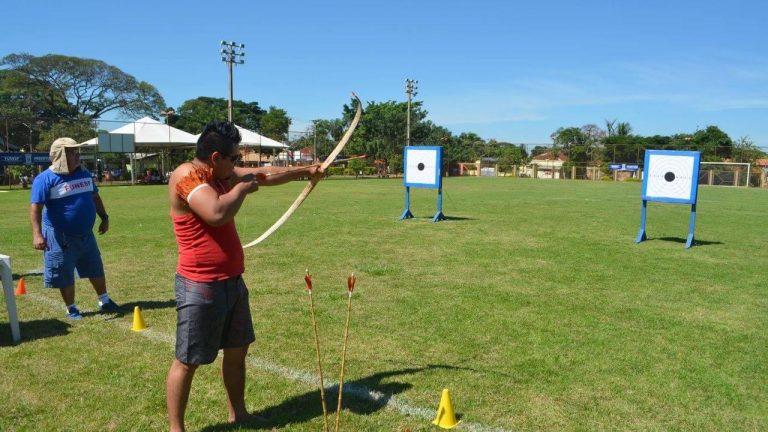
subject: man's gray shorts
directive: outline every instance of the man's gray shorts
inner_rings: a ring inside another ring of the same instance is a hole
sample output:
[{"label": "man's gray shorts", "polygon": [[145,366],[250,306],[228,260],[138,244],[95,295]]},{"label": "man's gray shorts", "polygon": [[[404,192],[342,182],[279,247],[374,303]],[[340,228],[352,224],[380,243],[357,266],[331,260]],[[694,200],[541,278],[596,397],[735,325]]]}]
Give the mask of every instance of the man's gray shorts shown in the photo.
[{"label": "man's gray shorts", "polygon": [[196,282],[176,274],[175,291],[177,311],[176,358],[183,363],[192,364],[208,364],[213,362],[217,356],[219,349],[244,347],[255,341],[253,327],[248,298],[248,290],[241,276],[237,276],[226,280],[211,282]]}]

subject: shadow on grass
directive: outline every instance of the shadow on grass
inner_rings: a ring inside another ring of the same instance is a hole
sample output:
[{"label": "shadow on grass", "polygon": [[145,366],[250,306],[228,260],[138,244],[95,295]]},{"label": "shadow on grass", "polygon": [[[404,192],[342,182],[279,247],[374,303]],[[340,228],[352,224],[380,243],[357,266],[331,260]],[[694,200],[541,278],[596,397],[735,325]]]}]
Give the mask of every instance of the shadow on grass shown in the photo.
[{"label": "shadow on grass", "polygon": [[39,270],[35,269],[37,270],[28,270],[27,272],[21,273],[13,273],[12,276],[13,280],[15,281],[23,277],[36,276],[43,276],[43,270]]},{"label": "shadow on grass", "polygon": [[[661,237],[656,239],[650,238],[647,240],[659,240],[663,241],[674,242],[684,244],[687,242],[687,238],[671,237]],[[709,241],[699,240],[694,238],[693,246],[719,245],[724,244],[719,241]]]},{"label": "shadow on grass", "polygon": [[[386,407],[392,397],[412,387],[410,383],[393,382],[383,383],[382,381],[388,378],[422,372],[431,369],[459,369],[453,366],[443,365],[431,365],[423,367],[407,368],[379,373],[353,381],[345,382],[343,392],[343,408],[359,415],[369,415]],[[319,389],[286,400],[278,405],[268,407],[254,414],[267,418],[263,422],[252,424],[242,424],[236,425],[221,423],[202,428],[201,432],[211,432],[245,430],[264,430],[281,429],[290,425],[301,424],[322,416],[320,393]],[[329,423],[333,428],[338,398],[338,386],[326,388],[325,395]],[[342,425],[344,422],[344,413],[342,413]]]},{"label": "shadow on grass", "polygon": [[158,301],[140,301],[122,304],[122,308],[125,309],[126,313],[133,313],[135,306],[139,306],[142,311],[156,309],[175,308],[176,304],[175,300],[171,299],[172,300]]},{"label": "shadow on grass", "polygon": [[142,311],[153,309],[160,309],[172,307],[175,308],[176,305],[175,300],[169,300],[165,301],[141,301],[121,304],[122,312],[104,312],[96,310],[94,311],[82,311],[82,317],[104,317],[104,321],[108,321],[118,319],[126,315],[132,315],[134,312],[135,306],[139,306]]},{"label": "shadow on grass", "polygon": [[445,220],[448,221],[458,221],[473,220],[477,220],[474,218],[467,217],[453,216],[445,216]]},{"label": "shadow on grass", "polygon": [[[67,335],[71,327],[68,323],[55,319],[41,319],[43,320],[23,321],[19,321],[20,332],[22,337],[19,344],[45,338],[61,336]],[[0,323],[0,346],[10,346],[17,345],[12,342],[10,323]]]},{"label": "shadow on grass", "polygon": [[[444,216],[444,219],[441,221],[457,221],[476,220],[475,218],[456,216]],[[410,219],[421,221],[430,221],[430,223],[433,219],[433,216],[420,216],[416,217],[416,216]]]}]

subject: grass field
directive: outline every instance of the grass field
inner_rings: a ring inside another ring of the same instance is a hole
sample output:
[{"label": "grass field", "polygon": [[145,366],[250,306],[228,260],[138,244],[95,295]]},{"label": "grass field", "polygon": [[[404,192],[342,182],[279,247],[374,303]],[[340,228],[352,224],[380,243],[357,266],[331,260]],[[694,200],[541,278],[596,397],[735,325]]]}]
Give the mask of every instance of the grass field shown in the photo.
[{"label": "grass field", "polygon": [[[342,428],[351,431],[430,431],[442,388],[450,389],[461,430],[768,430],[768,194],[766,190],[700,187],[695,247],[685,251],[689,206],[648,203],[648,241],[635,246],[641,204],[639,183],[553,181],[507,178],[446,178],[443,211],[451,220],[434,224],[436,191],[412,189],[411,199],[415,220],[399,221],[404,195],[400,180],[331,180],[323,182],[291,219],[271,238],[246,252],[246,272],[257,339],[249,354],[246,402],[251,410],[271,418],[265,430],[323,430],[304,270],[312,271],[327,386],[337,383],[346,308],[346,277],[353,271],[359,279],[353,300]],[[13,346],[5,308],[0,309],[0,431],[79,430],[151,431],[166,429],[164,379],[173,355],[175,323],[173,288],[176,248],[169,217],[165,186],[103,187],[101,193],[111,217],[111,231],[99,239],[112,297],[131,308],[140,304],[148,331],[131,332],[132,316],[88,315],[82,322],[67,322],[58,291],[43,289],[40,275],[25,275],[28,296],[17,297],[23,341]],[[42,267],[41,255],[31,247],[27,191],[0,192],[0,253],[12,255],[15,274],[33,273]],[[187,413],[188,430],[240,430],[228,427],[218,362],[197,372]],[[263,188],[248,199],[236,221],[243,242],[256,238],[287,208],[304,184],[299,182],[275,188]],[[94,311],[97,298],[87,283],[78,283],[78,305]],[[335,389],[328,392],[331,416],[335,411]]]}]

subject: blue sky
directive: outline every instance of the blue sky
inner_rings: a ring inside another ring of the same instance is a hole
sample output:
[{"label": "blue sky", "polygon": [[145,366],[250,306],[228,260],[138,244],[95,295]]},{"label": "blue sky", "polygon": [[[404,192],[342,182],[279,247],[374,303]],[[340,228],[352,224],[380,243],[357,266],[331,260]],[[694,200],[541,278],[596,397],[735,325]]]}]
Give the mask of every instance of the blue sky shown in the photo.
[{"label": "blue sky", "polygon": [[36,55],[53,53],[100,59],[156,86],[171,107],[198,96],[227,97],[227,70],[219,55],[221,39],[246,43],[246,64],[235,68],[235,99],[284,108],[293,120],[291,130],[302,131],[313,118],[337,118],[353,90],[365,101],[405,100],[404,79],[419,80],[418,100],[422,101],[432,121],[457,133],[472,131],[485,138],[522,143],[550,143],[549,135],[559,127],[595,123],[604,128],[605,119],[627,121],[639,135],[672,134],[717,125],[734,139],[746,136],[768,151],[768,1],[729,1],[491,1],[279,1],[147,1],[111,2],[75,0],[67,1],[8,1],[1,7],[3,24],[0,55],[23,51]]}]

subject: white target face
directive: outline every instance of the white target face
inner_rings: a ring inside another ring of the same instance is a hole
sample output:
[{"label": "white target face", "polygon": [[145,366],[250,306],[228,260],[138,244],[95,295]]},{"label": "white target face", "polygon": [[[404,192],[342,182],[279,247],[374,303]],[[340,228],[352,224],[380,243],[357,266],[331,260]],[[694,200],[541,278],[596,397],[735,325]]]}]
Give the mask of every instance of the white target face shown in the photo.
[{"label": "white target face", "polygon": [[643,199],[676,202],[688,202],[695,203],[698,178],[698,159],[695,152],[650,151],[646,160],[645,183]]},{"label": "white target face", "polygon": [[439,148],[431,147],[410,147],[406,148],[405,167],[405,183],[407,186],[424,187],[430,187],[435,188],[439,187],[440,175],[440,169],[439,165],[440,161],[439,152]]}]

